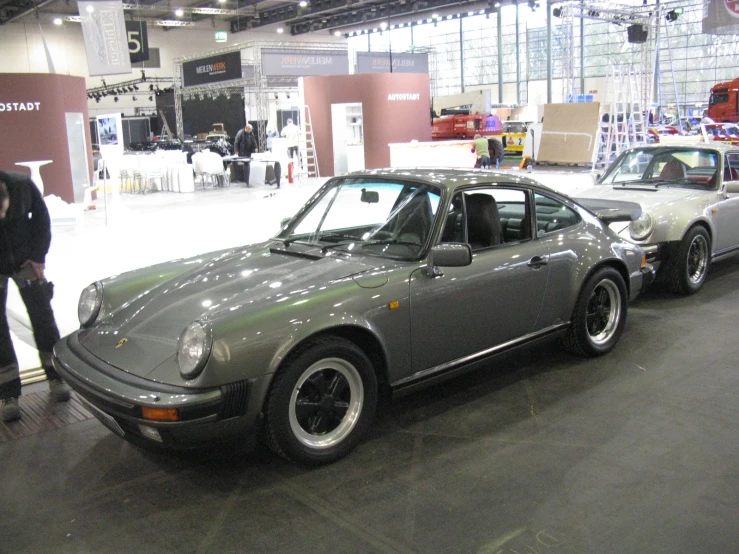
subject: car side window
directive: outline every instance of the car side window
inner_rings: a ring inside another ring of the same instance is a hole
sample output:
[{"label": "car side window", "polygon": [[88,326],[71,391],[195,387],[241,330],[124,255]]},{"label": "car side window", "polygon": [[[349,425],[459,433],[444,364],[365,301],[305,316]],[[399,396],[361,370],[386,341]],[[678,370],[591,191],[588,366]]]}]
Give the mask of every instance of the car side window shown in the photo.
[{"label": "car side window", "polygon": [[537,236],[542,236],[548,233],[559,231],[580,223],[581,219],[578,213],[561,202],[548,196],[539,193],[535,193],[535,200]]},{"label": "car side window", "polygon": [[527,208],[527,194],[521,190],[488,187],[458,193],[454,196],[447,214],[441,242],[467,242],[473,251],[477,251],[531,238],[529,219],[530,209]]},{"label": "car side window", "polygon": [[737,153],[729,153],[725,156],[724,177],[724,181],[739,181],[739,152]]}]

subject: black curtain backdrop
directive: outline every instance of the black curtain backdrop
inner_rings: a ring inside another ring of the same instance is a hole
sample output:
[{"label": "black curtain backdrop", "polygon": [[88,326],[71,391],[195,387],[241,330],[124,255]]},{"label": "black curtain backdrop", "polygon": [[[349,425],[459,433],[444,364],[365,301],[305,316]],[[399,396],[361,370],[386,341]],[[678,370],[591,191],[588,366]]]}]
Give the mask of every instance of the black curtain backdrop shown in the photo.
[{"label": "black curtain backdrop", "polygon": [[174,91],[168,92],[160,92],[155,98],[157,114],[158,124],[152,128],[152,132],[156,135],[160,134],[163,127],[160,115],[160,111],[163,112],[172,135],[176,137],[177,133],[175,104],[174,99]]},{"label": "black curtain backdrop", "polygon": [[210,98],[183,100],[182,106],[183,110],[183,125],[185,135],[195,136],[200,133],[209,133],[214,123],[223,123],[227,134],[233,139],[238,131],[245,126],[244,100],[239,93],[228,96],[220,95],[215,98]]}]

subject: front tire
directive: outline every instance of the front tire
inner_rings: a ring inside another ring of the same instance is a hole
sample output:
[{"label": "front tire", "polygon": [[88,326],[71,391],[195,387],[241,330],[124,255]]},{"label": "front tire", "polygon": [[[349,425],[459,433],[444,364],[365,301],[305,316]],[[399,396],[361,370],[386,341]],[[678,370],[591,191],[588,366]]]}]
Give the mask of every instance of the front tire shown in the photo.
[{"label": "front tire", "polygon": [[565,348],[571,352],[584,356],[599,356],[605,354],[614,348],[623,331],[627,312],[628,295],[624,279],[618,271],[611,267],[602,267],[590,276],[581,290],[573,315],[570,327],[563,341]]},{"label": "front tire", "polygon": [[358,443],[373,420],[378,398],[377,381],[374,369],[367,355],[352,342],[338,337],[325,337],[310,342],[294,353],[276,374],[267,400],[265,429],[266,441],[271,450],[287,460],[306,465],[318,465],[333,462],[348,454]]},{"label": "front tire", "polygon": [[710,264],[711,252],[711,241],[708,232],[701,226],[696,226],[689,230],[681,242],[671,267],[668,279],[668,287],[673,292],[685,295],[690,295],[699,291],[705,281]]}]

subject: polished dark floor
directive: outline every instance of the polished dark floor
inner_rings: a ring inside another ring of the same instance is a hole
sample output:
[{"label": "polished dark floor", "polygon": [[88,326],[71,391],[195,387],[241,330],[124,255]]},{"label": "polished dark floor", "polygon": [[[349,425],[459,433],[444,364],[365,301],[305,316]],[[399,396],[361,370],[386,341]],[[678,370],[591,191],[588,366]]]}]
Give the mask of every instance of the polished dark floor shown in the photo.
[{"label": "polished dark floor", "polygon": [[496,554],[603,553],[739,553],[739,259],[715,264],[703,291],[687,299],[652,290],[631,306],[624,336],[613,354],[589,361],[566,354],[554,343],[508,357],[489,368],[396,401],[379,415],[370,435],[351,456],[333,465],[311,470],[292,466],[263,451],[249,453],[233,449],[186,455],[155,454],[125,443],[93,419],[0,443],[0,553],[212,552],[468,552]]}]

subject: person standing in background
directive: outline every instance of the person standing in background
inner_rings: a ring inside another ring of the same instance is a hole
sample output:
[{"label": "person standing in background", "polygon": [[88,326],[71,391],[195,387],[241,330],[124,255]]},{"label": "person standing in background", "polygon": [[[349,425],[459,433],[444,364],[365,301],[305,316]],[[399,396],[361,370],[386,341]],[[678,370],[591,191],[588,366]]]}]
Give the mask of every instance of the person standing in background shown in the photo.
[{"label": "person standing in background", "polygon": [[[255,138],[253,134],[253,129],[252,125],[247,123],[244,129],[239,130],[235,138],[234,145],[234,150],[239,157],[251,157],[253,153],[258,152],[258,146]],[[244,179],[247,187],[249,187],[250,167],[250,162],[243,162],[244,175]]]},{"label": "person standing in background", "polygon": [[294,124],[292,119],[287,119],[287,125],[281,130],[281,136],[287,138],[288,154],[289,157],[295,159],[297,165],[299,166],[299,141],[300,131],[299,127]]}]

